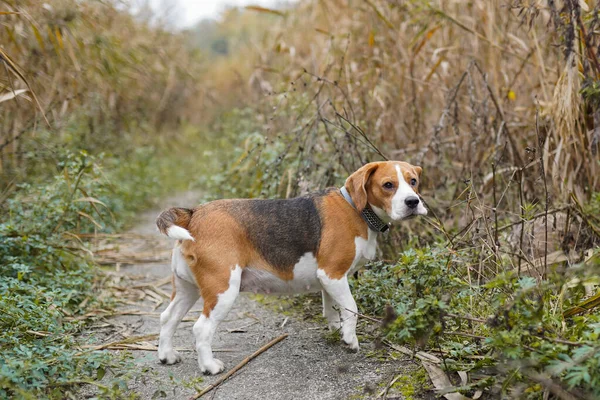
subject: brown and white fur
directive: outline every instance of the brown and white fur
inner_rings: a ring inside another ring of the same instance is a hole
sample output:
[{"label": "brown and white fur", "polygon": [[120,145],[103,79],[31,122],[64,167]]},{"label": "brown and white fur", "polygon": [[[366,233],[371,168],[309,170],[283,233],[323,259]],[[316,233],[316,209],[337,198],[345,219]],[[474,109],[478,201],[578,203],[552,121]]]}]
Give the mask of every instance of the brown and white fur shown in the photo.
[{"label": "brown and white fur", "polygon": [[240,292],[279,293],[322,292],[323,312],[332,330],[341,329],[342,340],[354,351],[360,349],[355,331],[357,320],[357,307],[350,291],[347,278],[367,261],[375,257],[378,232],[371,230],[359,214],[368,204],[384,222],[395,222],[428,213],[417,195],[421,168],[404,162],[370,162],[351,175],[345,182],[345,186],[356,207],[347,202],[338,189],[332,188],[305,196],[286,200],[255,200],[243,199],[214,201],[191,209],[173,208],[161,213],[156,222],[161,232],[177,241],[172,255],[173,293],[170,305],[160,316],[161,326],[158,355],[161,363],[172,364],[180,361],[180,356],[173,348],[172,338],[178,324],[199,298],[203,299],[203,312],[193,328],[200,369],[203,373],[216,374],[224,370],[223,362],[213,357],[211,343],[219,323],[225,318]]}]

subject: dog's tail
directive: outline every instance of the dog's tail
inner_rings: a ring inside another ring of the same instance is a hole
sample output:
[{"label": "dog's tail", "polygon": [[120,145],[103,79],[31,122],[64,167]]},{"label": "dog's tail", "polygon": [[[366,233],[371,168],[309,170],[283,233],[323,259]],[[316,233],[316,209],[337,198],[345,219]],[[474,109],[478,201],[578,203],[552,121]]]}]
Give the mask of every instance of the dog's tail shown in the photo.
[{"label": "dog's tail", "polygon": [[174,207],[162,212],[156,219],[156,224],[160,232],[173,239],[182,240],[190,240],[194,241],[194,239],[188,230],[189,224],[193,213],[192,209]]}]

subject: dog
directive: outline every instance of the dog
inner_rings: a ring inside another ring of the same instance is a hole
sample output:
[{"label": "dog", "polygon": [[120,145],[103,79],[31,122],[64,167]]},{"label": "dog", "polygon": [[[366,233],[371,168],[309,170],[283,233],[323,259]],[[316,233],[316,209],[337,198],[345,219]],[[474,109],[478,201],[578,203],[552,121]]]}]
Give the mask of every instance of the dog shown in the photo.
[{"label": "dog", "polygon": [[323,312],[331,330],[340,330],[342,340],[352,351],[358,351],[359,343],[356,335],[357,307],[349,288],[348,277],[365,263],[375,258],[378,235],[388,229],[390,224],[428,213],[418,192],[422,168],[405,162],[389,161],[368,163],[349,176],[341,189],[333,188],[296,198],[270,200],[248,199],[218,200],[193,208],[172,208],[158,215],[156,223],[160,232],[177,241],[172,254],[172,272],[173,292],[169,306],[161,313],[158,358],[164,364],[173,364],[181,360],[171,343],[178,324],[199,298],[203,298],[203,312],[193,327],[199,364],[202,373],[214,375],[224,371],[224,363],[213,357],[211,342],[219,324],[226,317],[240,292],[271,293],[293,293],[322,292]]}]

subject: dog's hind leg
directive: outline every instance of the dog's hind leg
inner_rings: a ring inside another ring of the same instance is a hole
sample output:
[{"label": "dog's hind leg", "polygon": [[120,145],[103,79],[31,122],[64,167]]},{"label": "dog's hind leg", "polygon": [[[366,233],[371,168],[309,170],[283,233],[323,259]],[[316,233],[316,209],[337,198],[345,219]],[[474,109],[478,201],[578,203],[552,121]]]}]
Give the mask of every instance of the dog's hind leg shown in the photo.
[{"label": "dog's hind leg", "polygon": [[192,284],[181,279],[175,276],[175,287],[176,293],[174,298],[166,309],[161,314],[160,319],[161,325],[158,354],[160,361],[164,364],[173,364],[181,360],[180,356],[173,348],[173,336],[179,323],[199,298],[199,291],[197,287]]},{"label": "dog's hind leg", "polygon": [[181,267],[180,263],[185,263],[178,248],[175,247],[172,260],[173,266],[173,287],[174,295],[169,305],[161,314],[160,318],[161,328],[160,332],[158,353],[159,359],[163,364],[173,364],[180,361],[181,357],[173,348],[173,337],[177,327],[183,318],[199,298],[199,290],[197,286],[179,277],[176,272],[178,267]]},{"label": "dog's hind leg", "polygon": [[[233,269],[230,270],[228,284],[222,285],[226,282],[216,281],[214,275],[207,274],[199,283],[203,295],[204,303],[203,313],[195,324],[193,330],[196,340],[196,348],[198,356],[198,361],[201,372],[214,375],[219,373],[224,370],[224,364],[219,360],[213,357],[211,345],[214,335],[220,322],[223,321],[233,306],[240,290],[242,270],[240,266],[236,265]],[[223,286],[220,293],[215,291],[214,287]]]}]

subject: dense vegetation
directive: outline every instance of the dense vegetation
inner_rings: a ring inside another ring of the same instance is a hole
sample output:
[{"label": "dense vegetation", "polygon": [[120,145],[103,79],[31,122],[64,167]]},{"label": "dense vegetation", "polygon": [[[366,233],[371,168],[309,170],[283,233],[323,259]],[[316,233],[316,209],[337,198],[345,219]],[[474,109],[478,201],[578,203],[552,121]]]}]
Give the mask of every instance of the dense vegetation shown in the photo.
[{"label": "dense vegetation", "polygon": [[[346,176],[367,160],[402,159],[424,167],[423,196],[432,212],[430,218],[396,228],[382,245],[382,257],[398,261],[372,265],[352,283],[362,312],[381,317],[385,324],[382,335],[389,341],[424,348],[442,358],[445,370],[469,372],[469,380],[457,389],[472,396],[479,390],[488,395],[533,398],[597,398],[600,369],[598,296],[597,291],[599,259],[598,144],[600,138],[598,5],[594,2],[413,1],[396,3],[380,1],[323,3],[307,1],[290,10],[255,9],[227,14],[223,22],[212,27],[213,43],[230,37],[228,49],[244,40],[229,31],[252,12],[269,24],[269,29],[252,39],[252,44],[218,59],[221,67],[210,72],[216,93],[242,98],[237,110],[225,110],[210,128],[226,138],[235,133],[241,143],[225,177],[216,177],[215,193],[231,196],[293,196],[316,188],[341,184]],[[251,84],[240,89],[230,87],[241,76]],[[217,79],[233,69],[237,78]]]},{"label": "dense vegetation", "polygon": [[[5,202],[0,230],[0,263],[2,267],[0,285],[0,308],[2,328],[0,335],[1,358],[0,363],[0,398],[9,398],[13,396],[36,399],[41,397],[64,398],[72,386],[101,379],[107,370],[113,369],[116,375],[108,382],[97,384],[102,393],[117,395],[125,388],[127,359],[116,358],[106,353],[82,350],[74,337],[84,322],[81,317],[88,307],[103,306],[96,296],[96,272],[83,243],[73,239],[77,233],[94,232],[103,220],[110,221],[111,195],[110,184],[91,157],[82,152],[68,157],[58,165],[62,170],[61,174],[48,179],[47,183],[33,186],[23,183],[15,195]],[[92,217],[89,208],[95,209],[99,215]]]},{"label": "dense vegetation", "polygon": [[0,107],[0,326],[0,398],[77,398],[73,391],[83,383],[93,383],[103,397],[125,398],[127,380],[133,371],[126,358],[83,348],[84,338],[76,338],[87,320],[88,310],[112,306],[100,293],[101,272],[92,260],[86,238],[90,233],[107,232],[122,228],[132,214],[166,193],[186,187],[182,179],[187,161],[178,155],[192,153],[196,146],[182,145],[194,131],[184,127],[186,104],[196,93],[192,75],[200,65],[198,54],[185,48],[181,37],[135,20],[110,2],[63,0],[41,4],[37,0],[0,1],[1,40]]},{"label": "dense vegetation", "polygon": [[[531,398],[597,398],[600,394],[600,316],[598,310],[600,211],[599,149],[600,135],[600,7],[596,1],[403,1],[305,1],[277,11],[256,7],[226,12],[220,22],[205,22],[188,32],[170,33],[129,16],[111,2],[60,0],[40,8],[35,0],[4,0],[0,9],[3,72],[0,76],[0,243],[1,286],[0,394],[60,397],[80,383],[94,381],[109,395],[123,390],[125,361],[100,352],[81,351],[74,337],[84,320],[72,318],[93,305],[97,270],[87,256],[82,234],[121,227],[133,212],[167,191],[184,187],[192,175],[209,196],[291,197],[316,188],[341,184],[347,175],[366,161],[398,158],[424,167],[423,195],[432,217],[402,225],[381,242],[383,263],[371,265],[352,282],[362,312],[384,319],[381,335],[392,343],[406,343],[441,356],[448,372],[467,371],[470,379],[458,389],[464,393]],[[219,173],[185,174],[190,169]],[[60,364],[60,357],[70,357],[72,364]]]}]

